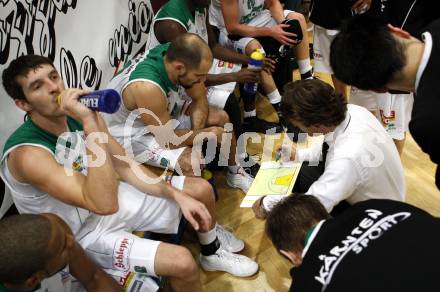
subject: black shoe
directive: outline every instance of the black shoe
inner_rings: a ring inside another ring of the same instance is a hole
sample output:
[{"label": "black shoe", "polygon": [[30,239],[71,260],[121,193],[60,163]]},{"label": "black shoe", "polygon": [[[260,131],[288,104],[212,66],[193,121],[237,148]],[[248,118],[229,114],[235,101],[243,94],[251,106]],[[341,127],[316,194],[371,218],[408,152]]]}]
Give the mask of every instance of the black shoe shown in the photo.
[{"label": "black shoe", "polygon": [[280,116],[280,102],[276,103],[271,103],[271,104],[277,113],[278,116]]},{"label": "black shoe", "polygon": [[314,79],[313,70],[310,70],[305,73],[301,74],[300,73],[301,79],[301,80],[312,79]]},{"label": "black shoe", "polygon": [[244,132],[250,132],[267,133],[267,131],[272,130],[276,130],[272,133],[281,133],[283,130],[282,126],[278,123],[267,122],[267,121],[260,119],[256,116],[252,116],[244,119],[243,126]]}]

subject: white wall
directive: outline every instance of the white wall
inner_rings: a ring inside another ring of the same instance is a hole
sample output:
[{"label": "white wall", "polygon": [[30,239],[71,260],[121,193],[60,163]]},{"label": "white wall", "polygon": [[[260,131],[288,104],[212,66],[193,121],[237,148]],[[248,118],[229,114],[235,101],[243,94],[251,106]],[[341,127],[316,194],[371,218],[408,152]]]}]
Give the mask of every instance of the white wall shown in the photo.
[{"label": "white wall", "polygon": [[[153,16],[150,0],[0,0],[0,73],[14,59],[18,56],[33,53],[50,57],[61,74],[66,86],[87,88],[92,90],[105,87],[117,69],[119,59],[125,60],[141,50],[146,41],[148,32]],[[17,109],[12,100],[5,92],[3,86],[0,86],[0,146],[1,152],[8,136],[22,123],[24,114]]]}]

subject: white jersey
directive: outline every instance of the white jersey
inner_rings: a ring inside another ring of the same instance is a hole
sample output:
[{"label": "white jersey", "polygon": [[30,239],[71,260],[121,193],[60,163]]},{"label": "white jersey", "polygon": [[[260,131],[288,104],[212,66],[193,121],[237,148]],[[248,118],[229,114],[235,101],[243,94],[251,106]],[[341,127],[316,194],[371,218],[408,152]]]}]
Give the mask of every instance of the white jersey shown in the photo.
[{"label": "white jersey", "polygon": [[18,182],[9,171],[7,164],[8,153],[20,146],[28,145],[42,148],[50,153],[60,165],[63,165],[67,174],[77,171],[86,174],[87,172],[87,157],[84,142],[84,133],[80,124],[72,119],[68,118],[68,125],[70,132],[66,133],[58,138],[46,132],[37,126],[29,119],[10,136],[5,145],[5,150],[1,161],[0,170],[0,174],[10,191],[17,209],[21,213],[40,213],[47,212],[56,214],[62,218],[70,227],[75,235],[91,213],[87,210],[68,205],[48,194],[31,185]]},{"label": "white jersey", "polygon": [[[174,85],[170,80],[164,66],[163,56],[168,48],[170,44],[164,44],[147,51],[143,55],[136,58],[129,63],[126,68],[111,80],[107,87],[114,89],[119,92],[122,97],[123,92],[131,83],[141,81],[151,83],[159,87],[168,100],[167,109],[171,116],[174,116],[173,111],[177,110],[177,103],[180,99],[181,91],[183,91],[182,87]],[[130,143],[131,139],[135,139],[146,134],[146,126],[140,118],[139,111],[134,111],[128,110],[122,100],[121,105],[117,112],[112,114],[101,114],[105,121],[112,136],[122,145]],[[145,98],[158,98],[153,96],[145,96]],[[126,143],[123,141],[129,141]]]},{"label": "white jersey", "polygon": [[[147,40],[146,50],[151,49],[160,44],[155,35],[154,27],[156,22],[166,20],[174,21],[180,24],[187,32],[196,34],[208,43],[208,34],[206,25],[207,9],[197,8],[193,15],[188,6],[185,0],[170,0],[158,11],[154,18],[148,41]],[[209,87],[207,93],[208,102],[211,106],[215,106],[221,108],[225,106],[226,101],[235,88],[236,82],[230,82],[223,84]],[[241,65],[227,62],[214,58],[213,63],[209,71],[209,74],[225,74],[239,71],[241,69]],[[183,99],[189,100],[189,98],[184,90],[179,90],[179,96]]]},{"label": "white jersey", "polygon": [[[77,283],[72,283],[74,279],[71,275],[69,271],[68,265],[66,268],[49,278],[44,279],[41,283],[39,289],[35,290],[37,292],[77,292],[78,290],[85,291],[82,286]],[[78,285],[80,287],[74,287]]]},{"label": "white jersey", "polygon": [[[265,0],[237,0],[238,4],[238,12],[239,22],[242,24],[250,24],[252,20],[253,20],[265,11],[264,6]],[[225,30],[225,25],[220,3],[221,0],[212,0],[209,10],[210,23],[215,26],[222,30]],[[255,26],[259,26],[256,22],[251,24]]]},{"label": "white jersey", "polygon": [[[10,172],[8,166],[8,154],[19,146],[32,146],[41,148],[49,152],[60,165],[64,166],[67,175],[72,175],[74,171],[87,175],[87,170],[88,164],[84,132],[80,123],[68,117],[68,125],[69,131],[57,137],[36,126],[30,118],[10,136],[5,145],[5,150],[0,167],[0,174],[11,194],[16,207],[19,213],[30,213],[34,214],[45,213],[52,213],[57,215],[65,221],[71,229],[78,241],[84,236],[98,228],[101,219],[109,216],[101,216],[84,209],[67,204],[29,184],[22,183],[16,180]],[[114,216],[128,220],[133,220],[138,216],[138,212],[144,207],[145,195],[128,184],[120,181],[118,189],[118,197],[120,206],[128,206],[124,209],[121,207],[118,212]]]}]

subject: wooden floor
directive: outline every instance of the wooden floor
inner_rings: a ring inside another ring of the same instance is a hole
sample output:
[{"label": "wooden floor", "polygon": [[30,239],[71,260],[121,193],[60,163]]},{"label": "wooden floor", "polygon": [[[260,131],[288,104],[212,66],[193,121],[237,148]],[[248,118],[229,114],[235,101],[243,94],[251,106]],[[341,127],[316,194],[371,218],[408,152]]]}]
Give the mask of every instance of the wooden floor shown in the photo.
[{"label": "wooden floor", "polygon": [[[228,274],[219,272],[201,272],[201,280],[205,291],[237,291],[241,292],[250,291],[287,291],[291,281],[289,275],[290,265],[288,261],[278,254],[271,244],[264,232],[264,222],[256,219],[253,214],[252,210],[238,207],[244,195],[241,191],[228,188],[225,182],[224,173],[219,172],[215,174],[216,184],[220,197],[217,203],[216,212],[217,219],[220,224],[232,229],[237,236],[245,241],[246,247],[243,254],[257,261],[260,268],[259,272],[253,277],[243,279],[234,277]],[[426,154],[423,153],[411,137],[408,137],[402,157],[404,166],[407,186],[407,202],[423,209],[436,216],[440,216],[440,193],[434,183],[434,175],[435,167]],[[198,259],[199,247],[196,235],[189,227],[184,238],[184,246],[190,249],[196,259]],[[258,114],[270,120],[276,119],[267,100],[261,98],[258,103]],[[249,150],[252,154],[261,153],[263,143],[256,145],[250,145]],[[320,76],[327,80],[328,76]]]}]

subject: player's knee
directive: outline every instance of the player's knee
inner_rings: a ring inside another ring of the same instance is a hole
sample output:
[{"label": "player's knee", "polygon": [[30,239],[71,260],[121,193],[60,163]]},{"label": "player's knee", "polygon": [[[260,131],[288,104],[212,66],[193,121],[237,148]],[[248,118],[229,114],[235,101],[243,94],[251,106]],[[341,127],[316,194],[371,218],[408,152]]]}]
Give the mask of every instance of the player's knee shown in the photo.
[{"label": "player's knee", "polygon": [[223,110],[219,110],[216,115],[216,125],[219,126],[224,126],[225,124],[230,122],[229,115]]},{"label": "player's knee", "polygon": [[199,270],[197,265],[194,259],[189,251],[185,248],[179,246],[176,252],[176,261],[174,266],[176,273],[175,277],[177,277],[189,282],[199,278]]},{"label": "player's knee", "polygon": [[298,20],[302,28],[306,28],[306,22],[305,18],[303,14],[299,13],[291,12],[293,13],[289,13],[287,17],[289,19],[294,19]]},{"label": "player's knee", "polygon": [[226,111],[218,109],[219,110],[217,110],[210,112],[210,115],[207,123],[209,126],[218,127],[222,127],[227,123],[230,121],[229,116],[226,112]]},{"label": "player's knee", "polygon": [[202,202],[206,205],[214,204],[215,198],[213,189],[210,183],[204,179],[200,179],[197,183],[197,187],[193,191],[193,197]]},{"label": "player's knee", "polygon": [[256,50],[262,48],[262,46],[258,40],[254,39],[255,40],[250,41],[246,47],[245,50],[247,55],[249,55]]}]

